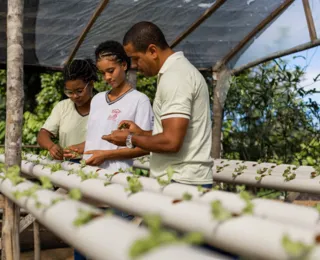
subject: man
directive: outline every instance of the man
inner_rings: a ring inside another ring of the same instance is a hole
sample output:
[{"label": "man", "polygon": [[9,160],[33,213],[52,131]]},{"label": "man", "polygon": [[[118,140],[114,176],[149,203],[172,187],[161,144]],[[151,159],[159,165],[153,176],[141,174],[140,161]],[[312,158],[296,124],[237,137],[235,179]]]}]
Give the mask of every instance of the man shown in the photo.
[{"label": "man", "polygon": [[127,54],[131,59],[134,66],[146,76],[158,76],[158,83],[157,90],[153,105],[154,115],[154,132],[142,130],[129,120],[119,124],[126,123],[130,130],[118,130],[109,135],[103,136],[103,139],[118,145],[127,145],[127,147],[139,147],[151,153],[150,165],[152,177],[159,177],[166,178],[166,170],[170,165],[175,172],[172,179],[176,182],[194,185],[212,185],[212,171],[213,161],[210,156],[211,146],[211,125],[208,88],[204,78],[201,74],[184,56],[182,52],[174,52],[169,46],[161,30],[151,22],[141,22],[134,25],[124,36],[123,44]]}]

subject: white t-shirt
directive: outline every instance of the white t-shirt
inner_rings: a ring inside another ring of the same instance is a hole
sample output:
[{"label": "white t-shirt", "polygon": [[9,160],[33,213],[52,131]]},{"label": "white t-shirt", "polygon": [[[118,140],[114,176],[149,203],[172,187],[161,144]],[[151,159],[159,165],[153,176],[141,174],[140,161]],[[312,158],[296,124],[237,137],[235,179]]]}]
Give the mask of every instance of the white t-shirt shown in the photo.
[{"label": "white t-shirt", "polygon": [[76,108],[74,103],[70,99],[66,99],[59,102],[53,109],[42,128],[47,130],[55,136],[59,138],[59,145],[63,148],[72,145],[84,142],[86,137],[86,131],[87,127],[88,115],[84,116],[80,115]]},{"label": "white t-shirt", "polygon": [[158,75],[158,83],[156,95],[153,105],[153,110],[155,119],[153,133],[154,135],[163,132],[162,119],[179,117],[189,119],[189,123],[182,147],[178,153],[152,153],[150,161],[151,176],[165,178],[167,169],[170,165],[176,172],[173,176],[173,180],[187,184],[209,184],[213,182],[213,174],[212,169],[213,165],[213,161],[210,155],[212,142],[212,135],[208,87],[202,75],[184,56],[182,52],[178,52],[171,55],[164,63]]},{"label": "white t-shirt", "polygon": [[[107,135],[118,128],[119,123],[123,120],[130,120],[135,122],[141,129],[148,131],[152,130],[153,126],[153,113],[150,101],[146,95],[136,90],[132,89],[117,99],[111,102],[108,98],[108,92],[103,92],[96,95],[92,100],[88,123],[85,151],[94,150],[111,150],[120,149],[126,147],[119,147],[111,143],[101,139],[102,135]],[[118,171],[120,168],[125,169],[132,166],[134,160],[130,159],[125,160],[107,160],[98,167],[114,171]],[[84,159],[88,159],[92,155],[84,155]]]}]

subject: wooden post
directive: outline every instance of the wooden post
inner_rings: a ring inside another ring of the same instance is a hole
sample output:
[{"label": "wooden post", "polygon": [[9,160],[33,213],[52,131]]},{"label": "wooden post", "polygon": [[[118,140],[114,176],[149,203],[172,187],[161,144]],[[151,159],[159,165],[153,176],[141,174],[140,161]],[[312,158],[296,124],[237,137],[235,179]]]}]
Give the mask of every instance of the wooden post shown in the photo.
[{"label": "wooden post", "polygon": [[[21,142],[22,130],[23,108],[24,97],[23,86],[23,61],[24,56],[23,43],[23,14],[24,0],[8,0],[7,27],[7,76],[6,109],[6,125],[5,148],[5,161],[6,167],[8,167],[21,164]],[[2,260],[17,260],[20,258],[19,235],[19,220],[20,214],[19,209],[13,202],[6,198],[3,216],[2,239],[2,252],[1,256]]]},{"label": "wooden post", "polygon": [[127,73],[127,78],[129,82],[134,89],[136,89],[137,81],[137,74],[136,70],[129,70]]},{"label": "wooden post", "polygon": [[33,224],[34,241],[34,260],[40,260],[41,258],[41,247],[40,236],[40,232],[39,223],[36,221],[34,221]]},{"label": "wooden post", "polygon": [[216,80],[216,84],[214,88],[213,95],[214,95],[213,102],[213,118],[212,141],[212,157],[215,159],[221,158],[222,144],[221,140],[222,138],[222,131],[223,113],[223,109],[227,94],[230,87],[230,71],[224,69],[218,73],[213,72],[213,80]]}]

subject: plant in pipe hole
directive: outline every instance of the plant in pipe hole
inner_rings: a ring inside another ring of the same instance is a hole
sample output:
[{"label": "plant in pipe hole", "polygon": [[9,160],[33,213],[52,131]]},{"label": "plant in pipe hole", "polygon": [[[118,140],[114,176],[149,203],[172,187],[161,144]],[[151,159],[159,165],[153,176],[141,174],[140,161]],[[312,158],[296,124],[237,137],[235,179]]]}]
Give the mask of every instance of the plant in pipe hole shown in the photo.
[{"label": "plant in pipe hole", "polygon": [[78,227],[86,224],[95,218],[96,218],[102,215],[100,214],[98,214],[89,210],[78,209],[78,215],[74,221],[73,222],[74,226],[76,226]]},{"label": "plant in pipe hole", "polygon": [[74,188],[70,190],[68,194],[69,198],[73,200],[80,200],[82,198],[82,194],[80,190],[81,189],[75,188]]},{"label": "plant in pipe hole", "polygon": [[254,206],[254,205],[251,200],[252,198],[252,197],[249,193],[245,191],[241,191],[239,195],[241,199],[245,202],[245,206],[242,211],[242,214],[252,215],[253,214]]},{"label": "plant in pipe hole", "polygon": [[232,213],[228,210],[223,207],[221,202],[220,200],[216,200],[211,203],[211,212],[214,219],[221,222],[229,219],[232,218]]},{"label": "plant in pipe hole", "polygon": [[160,186],[164,187],[170,184],[172,180],[172,178],[175,172],[171,166],[169,166],[166,171],[166,175],[167,179],[163,179],[160,177],[157,178],[157,182],[158,182]]},{"label": "plant in pipe hole", "polygon": [[183,194],[182,199],[185,201],[190,201],[192,199],[192,195],[190,193],[186,192],[184,193]]},{"label": "plant in pipe hole", "polygon": [[90,179],[94,179],[98,178],[98,173],[96,172],[92,172],[86,173],[82,170],[79,170],[77,173],[77,174],[81,179],[81,181],[84,181]]},{"label": "plant in pipe hole", "polygon": [[9,179],[14,186],[15,186],[20,183],[26,180],[20,176],[20,167],[16,165],[13,166],[9,167],[6,169],[4,168],[3,170],[5,174],[3,175],[5,176],[0,176],[0,179]]},{"label": "plant in pipe hole", "polygon": [[197,244],[201,244],[203,241],[203,236],[199,233],[189,233],[184,236],[180,237],[176,234],[176,232],[164,230],[161,227],[161,220],[160,216],[156,215],[150,215],[144,217],[144,221],[149,229],[149,236],[139,239],[134,242],[130,248],[129,254],[132,259],[134,259],[158,247],[174,243]]},{"label": "plant in pipe hole", "polygon": [[51,172],[54,172],[62,170],[62,167],[60,163],[57,163],[53,164],[49,164],[44,167],[47,168],[51,169]]},{"label": "plant in pipe hole", "polygon": [[80,167],[82,168],[86,167],[86,161],[82,159],[81,161],[80,159]]},{"label": "plant in pipe hole", "polygon": [[292,240],[287,234],[285,235],[284,235],[281,242],[282,242],[282,246],[284,250],[285,250],[289,257],[289,259],[304,260],[310,259],[309,258],[309,256],[313,249],[315,245],[309,245],[304,243],[300,241],[296,241]]},{"label": "plant in pipe hole", "polygon": [[264,177],[269,175],[270,177],[272,170],[273,169],[263,168],[261,169],[259,169],[256,171],[258,176],[257,176],[254,178],[258,181],[261,181]]},{"label": "plant in pipe hole", "polygon": [[291,180],[295,179],[296,175],[292,170],[290,166],[288,166],[284,171],[282,175],[284,177],[286,182],[290,181]]},{"label": "plant in pipe hole", "polygon": [[233,178],[235,178],[243,173],[246,168],[247,170],[247,166],[243,165],[238,166],[240,167],[235,168],[234,173],[232,175]]},{"label": "plant in pipe hole", "polygon": [[52,189],[53,187],[53,186],[50,180],[47,176],[40,176],[39,179],[43,188],[46,189]]},{"label": "plant in pipe hole", "polygon": [[140,181],[139,182],[139,177],[137,176],[127,176],[128,187],[124,190],[129,191],[132,193],[136,193],[142,190],[143,188],[143,187]]}]

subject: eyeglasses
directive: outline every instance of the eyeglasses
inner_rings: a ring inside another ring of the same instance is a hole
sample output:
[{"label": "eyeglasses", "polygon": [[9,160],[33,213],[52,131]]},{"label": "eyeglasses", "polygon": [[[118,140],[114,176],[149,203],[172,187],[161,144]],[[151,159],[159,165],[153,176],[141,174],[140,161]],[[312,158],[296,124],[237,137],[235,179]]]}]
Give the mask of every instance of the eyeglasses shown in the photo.
[{"label": "eyeglasses", "polygon": [[69,89],[64,89],[64,92],[67,97],[72,97],[73,95],[78,96],[84,95],[83,94],[85,90],[89,84],[89,81],[83,89],[79,89],[75,91],[67,90]]}]

